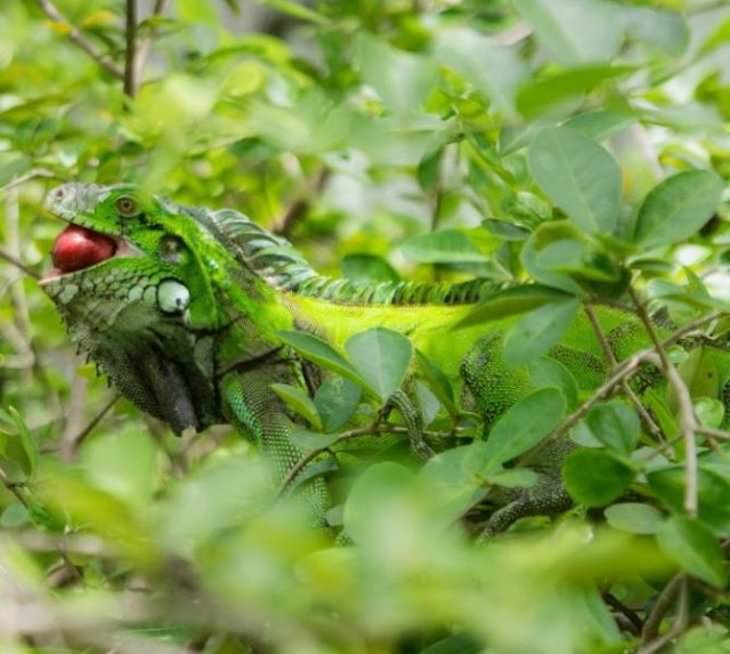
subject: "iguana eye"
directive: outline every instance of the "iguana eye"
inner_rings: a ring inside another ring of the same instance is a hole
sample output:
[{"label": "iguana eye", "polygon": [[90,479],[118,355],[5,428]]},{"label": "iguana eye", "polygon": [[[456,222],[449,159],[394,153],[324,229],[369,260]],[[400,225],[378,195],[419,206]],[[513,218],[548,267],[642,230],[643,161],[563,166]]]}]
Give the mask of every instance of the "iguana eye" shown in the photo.
[{"label": "iguana eye", "polygon": [[126,217],[132,217],[139,213],[138,206],[135,200],[128,196],[120,196],[115,203],[115,208],[120,215]]}]

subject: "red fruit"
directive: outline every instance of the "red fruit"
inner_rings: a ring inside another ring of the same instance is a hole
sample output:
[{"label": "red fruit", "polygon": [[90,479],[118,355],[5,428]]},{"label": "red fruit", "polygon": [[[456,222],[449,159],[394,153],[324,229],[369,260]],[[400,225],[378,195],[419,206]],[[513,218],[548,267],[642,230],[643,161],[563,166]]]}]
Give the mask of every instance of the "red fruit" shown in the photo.
[{"label": "red fruit", "polygon": [[53,247],[52,256],[54,266],[62,273],[68,273],[88,267],[112,257],[116,251],[116,243],[112,238],[77,225],[70,225],[58,237]]}]

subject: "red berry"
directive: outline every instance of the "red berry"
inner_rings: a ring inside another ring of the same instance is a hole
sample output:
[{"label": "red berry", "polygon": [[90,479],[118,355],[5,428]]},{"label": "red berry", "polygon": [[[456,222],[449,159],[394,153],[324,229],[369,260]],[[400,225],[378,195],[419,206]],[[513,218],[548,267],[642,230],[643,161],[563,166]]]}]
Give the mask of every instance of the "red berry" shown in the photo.
[{"label": "red berry", "polygon": [[52,255],[54,266],[62,273],[71,272],[85,268],[110,258],[116,253],[116,243],[112,238],[77,225],[69,225],[59,236],[54,245]]}]

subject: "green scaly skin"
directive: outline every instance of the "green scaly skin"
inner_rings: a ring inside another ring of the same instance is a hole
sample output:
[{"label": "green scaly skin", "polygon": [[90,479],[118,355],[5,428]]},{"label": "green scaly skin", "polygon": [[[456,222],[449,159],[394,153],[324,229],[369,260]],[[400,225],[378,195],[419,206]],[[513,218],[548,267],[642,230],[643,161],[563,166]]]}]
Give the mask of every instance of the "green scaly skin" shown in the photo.
[{"label": "green scaly skin", "polygon": [[[287,477],[303,455],[286,434],[292,417],[270,387],[271,383],[287,383],[312,392],[305,364],[281,342],[278,331],[297,329],[315,333],[340,349],[351,335],[379,325],[407,334],[415,346],[446,373],[466,408],[480,413],[487,429],[510,405],[536,388],[526,368],[509,368],[501,359],[501,341],[513,318],[452,330],[482,296],[495,288],[481,279],[462,284],[358,283],[319,276],[288,242],[263,230],[237,211],[186,208],[128,185],[107,187],[70,183],[50,191],[46,206],[58,218],[115,238],[117,254],[93,266],[61,275],[51,273],[42,284],[61,312],[73,341],[91,356],[127,398],[145,411],[169,423],[176,433],[220,423],[232,424],[261,447],[273,465],[278,481]],[[492,515],[486,532],[500,532],[522,515],[555,514],[571,505],[559,481],[560,463],[571,446],[567,439],[544,450],[533,467],[544,474],[536,487],[499,495],[501,507]],[[573,373],[582,394],[589,394],[606,378],[607,364],[588,319],[578,318],[550,356]],[[608,307],[597,312],[599,320],[619,360],[649,345],[646,335],[630,315]],[[725,399],[730,373],[730,356],[723,348],[710,348],[716,382],[713,392]],[[320,517],[328,503],[324,485],[319,477],[307,483],[305,495]],[[391,401],[414,431],[420,428],[420,417],[409,412],[407,398],[401,393]],[[414,434],[411,441],[420,459],[432,453]],[[650,377],[640,392],[664,383]]]}]

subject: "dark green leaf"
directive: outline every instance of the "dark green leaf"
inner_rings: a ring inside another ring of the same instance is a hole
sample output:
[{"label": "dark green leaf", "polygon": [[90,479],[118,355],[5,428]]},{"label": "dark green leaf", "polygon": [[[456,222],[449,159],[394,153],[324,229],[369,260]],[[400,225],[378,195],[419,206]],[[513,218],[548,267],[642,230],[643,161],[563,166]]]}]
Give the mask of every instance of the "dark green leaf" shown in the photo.
[{"label": "dark green leaf", "polygon": [[609,525],[622,531],[635,534],[655,534],[660,528],[663,522],[663,516],[657,509],[652,506],[647,504],[626,502],[628,503],[623,503],[615,504],[606,508],[604,514]]},{"label": "dark green leaf", "polygon": [[323,427],[322,421],[315,404],[310,398],[306,392],[300,388],[285,384],[275,383],[270,385],[271,390],[284,401],[289,408],[297,414],[305,418],[314,429],[321,431]]},{"label": "dark green leaf", "polygon": [[699,521],[680,516],[675,516],[664,524],[658,533],[658,540],[664,551],[678,563],[688,573],[718,588],[723,588],[727,582],[727,573],[724,560],[724,554],[719,543],[708,528]]},{"label": "dark green leaf", "polygon": [[570,295],[550,287],[538,284],[530,284],[507,288],[485,298],[464,318],[458,323],[458,327],[462,327],[503,318],[533,310],[539,307],[549,304],[571,299]]},{"label": "dark green leaf", "polygon": [[489,468],[511,460],[535,446],[558,425],[565,412],[565,401],[562,394],[556,388],[545,388],[534,392],[512,406],[497,422],[490,432],[485,450]]},{"label": "dark green leaf", "polygon": [[464,231],[454,230],[442,230],[410,238],[401,247],[404,256],[414,261],[422,263],[473,263],[486,262],[490,259],[480,250]]},{"label": "dark green leaf", "polygon": [[638,442],[641,428],[638,416],[635,411],[624,402],[618,400],[597,404],[586,417],[586,423],[594,436],[607,447],[619,454],[627,455],[631,453]]},{"label": "dark green leaf", "polygon": [[375,392],[353,366],[326,341],[301,331],[283,331],[278,334],[284,342],[293,348],[306,359],[343,376],[371,392]]},{"label": "dark green leaf", "polygon": [[639,211],[634,237],[635,242],[645,248],[673,244],[687,239],[696,233],[709,219],[719,203],[726,183],[711,171],[693,170],[676,174],[655,187],[646,197]]},{"label": "dark green leaf", "polygon": [[352,336],[346,343],[346,348],[352,362],[359,373],[375,391],[383,402],[398,389],[403,381],[411,361],[412,347],[409,339],[397,332],[385,328],[377,327]]},{"label": "dark green leaf", "polygon": [[562,473],[566,488],[576,502],[589,506],[604,506],[619,497],[627,488],[635,476],[635,470],[627,463],[608,451],[592,449],[577,449],[570,454],[563,465]]},{"label": "dark green leaf", "polygon": [[378,256],[367,254],[347,254],[342,261],[342,269],[344,277],[354,282],[396,282],[400,279],[398,274],[386,260]]},{"label": "dark green leaf", "polygon": [[616,79],[630,74],[636,68],[629,66],[592,65],[585,67],[572,69],[546,78],[531,81],[520,88],[517,98],[517,106],[522,115],[528,119],[549,111],[553,107],[567,100],[591,91],[607,80]]},{"label": "dark green leaf", "polygon": [[510,365],[520,365],[528,362],[547,353],[550,348],[555,345],[567,330],[574,319],[580,307],[580,302],[575,299],[568,299],[544,305],[530,312],[508,331],[504,343],[504,360]]},{"label": "dark green leaf", "polygon": [[618,165],[608,152],[592,140],[567,127],[545,129],[538,135],[530,146],[528,154],[530,171],[539,185],[579,228],[592,233],[612,234],[617,226],[621,193],[621,177]]}]

